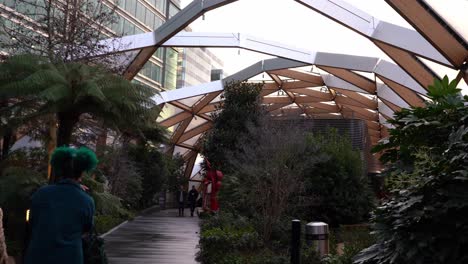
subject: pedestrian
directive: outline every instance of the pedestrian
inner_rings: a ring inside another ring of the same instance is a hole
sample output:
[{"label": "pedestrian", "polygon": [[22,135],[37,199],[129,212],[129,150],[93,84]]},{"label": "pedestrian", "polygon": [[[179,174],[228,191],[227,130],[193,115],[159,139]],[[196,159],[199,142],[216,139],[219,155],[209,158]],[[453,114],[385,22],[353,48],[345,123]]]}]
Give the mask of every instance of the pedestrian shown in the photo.
[{"label": "pedestrian", "polygon": [[56,175],[60,179],[56,184],[52,184],[42,187],[32,195],[30,219],[31,227],[31,237],[25,258],[25,264],[84,264],[82,241],[82,236],[92,231],[95,207],[93,199],[85,192],[80,184],[84,172],[92,170],[98,165],[96,155],[90,150],[86,148],[75,149],[67,147],[60,147],[55,150],[51,158],[51,165]]},{"label": "pedestrian", "polygon": [[184,189],[184,186],[182,185],[180,185],[179,189],[176,193],[176,198],[178,202],[179,216],[184,216],[184,211],[185,203],[187,195],[187,193]]},{"label": "pedestrian", "polygon": [[193,217],[195,208],[196,206],[196,202],[199,194],[194,185],[192,185],[192,189],[189,191],[188,196],[188,200],[190,204],[191,216],[192,217]]}]

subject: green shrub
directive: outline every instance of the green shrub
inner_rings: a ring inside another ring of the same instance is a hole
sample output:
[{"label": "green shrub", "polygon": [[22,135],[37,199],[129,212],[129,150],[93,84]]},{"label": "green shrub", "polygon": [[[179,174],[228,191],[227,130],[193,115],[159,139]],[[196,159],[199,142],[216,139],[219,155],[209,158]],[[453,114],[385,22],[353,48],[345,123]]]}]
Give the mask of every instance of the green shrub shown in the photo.
[{"label": "green shrub", "polygon": [[298,209],[303,219],[326,222],[331,226],[335,227],[341,224],[355,224],[367,221],[374,206],[372,194],[368,179],[362,168],[362,160],[359,152],[353,149],[350,140],[343,136],[338,135],[335,130],[330,130],[324,135],[316,135],[309,138],[307,144],[310,144],[321,147],[318,153],[328,156],[325,160],[316,164],[306,164],[306,168],[304,171],[304,180],[305,198],[310,203],[304,203],[305,206]]},{"label": "green shrub", "polygon": [[10,167],[5,169],[0,177],[0,207],[7,209],[24,211],[29,208],[30,198],[31,196],[38,188],[46,183],[45,177],[35,172],[28,169],[17,167]]},{"label": "green shrub", "polygon": [[241,263],[244,258],[242,255],[248,254],[257,250],[261,249],[263,245],[260,237],[251,224],[249,224],[243,217],[235,217],[234,215],[227,213],[220,213],[219,215],[209,216],[204,219],[201,225],[201,230],[199,246],[200,250],[197,255],[197,260],[203,263]]},{"label": "green shrub", "polygon": [[[82,184],[83,184],[89,188],[92,191],[101,193],[105,191],[104,183],[97,181],[99,180],[94,179],[87,175],[86,176],[82,178]],[[98,178],[97,176],[96,178]]]},{"label": "green shrub", "polygon": [[[330,255],[324,258],[323,261],[326,264],[353,264],[353,258],[362,250],[366,248],[375,243],[375,236],[371,235],[370,232],[371,231],[369,226],[343,226],[337,229],[332,229],[331,232],[330,247],[331,245]],[[339,255],[336,249],[338,243],[343,243],[344,247],[343,254]]]},{"label": "green shrub", "polygon": [[97,215],[94,220],[96,229],[99,234],[103,234],[107,232],[118,225],[127,220],[126,218],[112,216],[110,215]]},{"label": "green shrub", "polygon": [[[410,174],[412,179],[417,179],[416,183],[410,186],[404,186],[380,207],[376,211],[373,220],[377,242],[360,253],[355,262],[362,264],[413,263],[417,264],[428,263],[440,264],[451,263],[468,263],[468,220],[465,216],[468,209],[468,106],[468,97],[461,98],[456,80],[449,83],[447,76],[442,81],[436,80],[434,86],[430,86],[428,96],[432,100],[427,102],[425,108],[419,107],[404,109],[395,115],[395,119],[390,122],[396,127],[390,131],[390,137],[388,142],[380,144],[376,150],[384,150],[383,161],[390,161],[395,166],[403,164],[407,167],[398,167],[404,172]],[[426,155],[419,155],[424,150]]]},{"label": "green shrub", "polygon": [[18,255],[24,247],[23,242],[24,242],[26,226],[25,225],[26,210],[30,208],[30,197],[38,188],[46,183],[45,177],[29,169],[16,167],[10,167],[5,169],[0,177],[0,207],[4,210],[5,226],[5,235],[11,248],[8,249],[12,255]]}]

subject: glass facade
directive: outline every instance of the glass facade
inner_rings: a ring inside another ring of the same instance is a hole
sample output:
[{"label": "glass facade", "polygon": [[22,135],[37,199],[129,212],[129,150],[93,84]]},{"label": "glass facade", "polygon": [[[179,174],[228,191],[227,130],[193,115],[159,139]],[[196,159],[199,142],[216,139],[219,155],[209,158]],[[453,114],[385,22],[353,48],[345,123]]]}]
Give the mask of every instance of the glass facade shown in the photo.
[{"label": "glass facade", "polygon": [[178,52],[175,50],[171,48],[167,48],[166,50],[165,67],[165,74],[164,87],[167,89],[175,89],[177,85],[177,79],[178,57]]},{"label": "glass facade", "polygon": [[172,17],[180,11],[180,10],[176,5],[171,2],[169,3],[168,18],[171,18]]},{"label": "glass facade", "polygon": [[[172,17],[180,11],[179,2],[171,0],[118,0],[114,1],[105,1],[102,7],[110,11],[113,2],[118,7],[116,10],[117,17],[116,21],[108,26],[109,31],[106,31],[107,37],[104,33],[102,37],[106,38],[112,34],[119,36],[138,34],[155,30],[163,24],[166,19]],[[178,81],[183,83],[186,75],[185,58],[180,49],[166,48],[160,48],[155,52],[150,60],[143,67],[136,77],[140,83],[154,87],[169,90],[177,88]],[[29,13],[36,13],[30,7],[16,4],[18,0],[0,0],[0,4],[4,5],[21,12],[26,15]],[[204,67],[196,67],[189,75],[191,76],[196,75],[191,79],[198,78],[195,82],[200,83],[208,81],[210,77],[205,78],[205,72],[201,73],[199,69]],[[36,4],[43,3],[43,0],[27,0],[30,1],[36,1]],[[84,0],[96,3],[103,0]],[[12,23],[8,19],[6,23]],[[193,62],[190,66],[194,66]]]},{"label": "glass facade", "polygon": [[[156,29],[164,23],[164,17],[166,13],[167,0],[120,0],[118,6],[126,12],[119,11],[119,17],[118,22],[111,26],[112,31],[118,35],[129,35],[149,32]],[[178,52],[173,49],[160,48],[155,53],[152,60],[147,62],[138,74],[148,78],[167,89],[173,89],[176,87],[177,73],[177,62]],[[176,5],[170,3],[169,13],[173,15],[180,10]],[[163,60],[169,64],[163,67]],[[163,82],[163,68],[164,70],[164,85]],[[166,51],[166,57],[163,56]]]},{"label": "glass facade", "polygon": [[148,61],[143,67],[139,73],[159,83],[162,83],[161,77],[163,76],[161,75],[162,69],[160,65],[158,65],[151,61]]}]

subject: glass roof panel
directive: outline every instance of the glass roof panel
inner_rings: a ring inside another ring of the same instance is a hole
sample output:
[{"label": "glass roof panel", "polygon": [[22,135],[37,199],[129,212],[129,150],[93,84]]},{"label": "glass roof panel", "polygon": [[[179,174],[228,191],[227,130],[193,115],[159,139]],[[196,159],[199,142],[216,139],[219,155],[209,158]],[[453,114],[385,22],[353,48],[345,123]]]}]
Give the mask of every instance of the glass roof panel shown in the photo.
[{"label": "glass roof panel", "polygon": [[198,140],[201,136],[201,135],[202,134],[198,135],[182,143],[193,146]]},{"label": "glass roof panel", "polygon": [[178,146],[176,146],[174,147],[174,151],[173,155],[175,155],[179,154],[183,156],[183,155],[189,151],[190,151],[189,149]]},{"label": "glass roof panel", "polygon": [[272,78],[266,73],[261,73],[257,75],[250,78],[249,81],[259,82],[266,81],[272,81]]},{"label": "glass roof panel", "polygon": [[423,0],[443,19],[468,43],[468,20],[467,16],[468,12],[468,0],[448,0],[444,1],[438,0]]},{"label": "glass roof panel", "polygon": [[[447,75],[450,80],[452,80],[456,78],[459,72],[459,71],[450,68],[420,57],[417,58],[420,60],[428,67],[433,71],[441,78]],[[459,83],[457,87],[461,89],[462,89],[462,94],[467,96],[468,92],[468,86],[464,80],[462,79]]]},{"label": "glass roof panel", "polygon": [[435,73],[437,74],[440,79],[446,75],[450,78],[448,79],[455,79],[458,73],[458,71],[426,59],[418,56],[415,56],[428,67]]},{"label": "glass roof panel", "polygon": [[218,102],[222,100],[221,95],[222,97],[222,93],[220,94],[211,101],[211,103],[213,103]]},{"label": "glass roof panel", "polygon": [[462,89],[461,93],[463,94],[461,95],[468,95],[468,85],[464,80],[463,78],[459,83],[458,85],[459,86],[457,87]]},{"label": "glass roof panel", "polygon": [[191,107],[205,95],[199,95],[201,96],[196,96],[180,100],[178,101],[181,102],[183,104],[188,106]]},{"label": "glass roof panel", "polygon": [[293,69],[300,71],[309,72],[307,73],[312,73],[313,71],[314,66],[304,66],[302,67],[290,68]]},{"label": "glass roof panel", "polygon": [[161,112],[159,118],[158,116],[157,122],[163,121],[164,120],[174,115],[182,112],[183,110],[170,104],[166,103],[163,108]]},{"label": "glass roof panel", "polygon": [[180,123],[177,124],[166,129],[169,131],[169,136],[172,136],[174,132],[180,124]]},{"label": "glass roof panel", "polygon": [[196,127],[198,127],[198,126],[207,122],[208,121],[202,118],[198,118],[195,116],[191,121],[186,130],[187,131],[188,131]]},{"label": "glass roof panel", "polygon": [[371,72],[356,71],[352,70],[352,72],[356,73],[362,76],[368,78],[366,79],[374,80],[375,78],[375,74]]}]

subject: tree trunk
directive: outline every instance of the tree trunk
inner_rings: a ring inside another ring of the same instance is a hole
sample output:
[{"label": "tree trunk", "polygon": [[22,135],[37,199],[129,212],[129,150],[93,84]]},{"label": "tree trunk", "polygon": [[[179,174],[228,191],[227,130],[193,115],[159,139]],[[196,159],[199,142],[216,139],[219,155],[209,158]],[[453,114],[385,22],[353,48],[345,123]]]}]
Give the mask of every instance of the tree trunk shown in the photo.
[{"label": "tree trunk", "polygon": [[63,146],[68,146],[71,142],[73,130],[78,121],[79,121],[80,113],[70,111],[68,112],[61,112],[57,114],[58,118],[58,123],[59,123],[58,127],[57,136],[57,145],[58,147]]},{"label": "tree trunk", "polygon": [[6,159],[9,153],[10,147],[12,141],[13,131],[10,129],[8,129],[5,133],[3,137],[1,156],[1,160],[2,160]]},{"label": "tree trunk", "polygon": [[96,147],[96,153],[98,157],[101,157],[104,153],[106,147],[107,137],[107,129],[103,124],[100,128],[102,129],[97,138]]},{"label": "tree trunk", "polygon": [[49,183],[53,183],[55,180],[54,174],[52,168],[50,164],[52,154],[55,149],[57,145],[57,122],[56,118],[54,114],[49,115],[48,123],[49,137],[47,146],[48,160],[48,179]]}]

